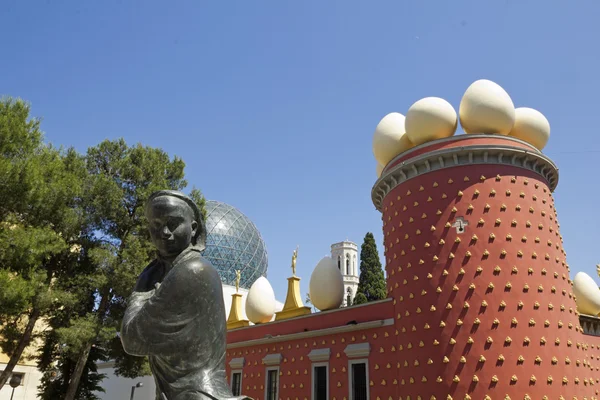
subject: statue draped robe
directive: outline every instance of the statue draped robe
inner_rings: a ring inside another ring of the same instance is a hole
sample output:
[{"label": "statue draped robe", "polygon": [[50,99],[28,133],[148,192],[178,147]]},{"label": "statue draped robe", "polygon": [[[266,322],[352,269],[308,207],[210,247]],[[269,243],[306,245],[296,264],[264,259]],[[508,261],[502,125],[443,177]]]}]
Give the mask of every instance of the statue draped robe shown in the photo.
[{"label": "statue draped robe", "polygon": [[169,400],[200,400],[211,399],[205,393],[219,399],[245,399],[245,396],[234,397],[227,383],[225,369],[226,333],[226,321],[221,280],[215,268],[201,256],[198,248],[190,247],[182,252],[171,264],[159,258],[148,265],[142,273],[128,302],[121,329],[121,340],[126,352],[132,355],[148,356],[157,389],[156,400],[163,400],[162,394]]}]

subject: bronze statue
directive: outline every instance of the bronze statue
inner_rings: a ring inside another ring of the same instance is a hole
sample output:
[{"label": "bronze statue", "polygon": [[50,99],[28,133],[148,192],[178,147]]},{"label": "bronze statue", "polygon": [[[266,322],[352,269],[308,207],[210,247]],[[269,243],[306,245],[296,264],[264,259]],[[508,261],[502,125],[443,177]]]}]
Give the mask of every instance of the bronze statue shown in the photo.
[{"label": "bronze statue", "polygon": [[202,214],[196,204],[181,192],[164,190],[152,194],[146,205],[146,212],[153,244],[158,249],[158,257],[147,266],[139,277],[125,312],[120,335],[125,351],[132,355],[148,357],[157,388],[156,400],[250,399],[244,396],[234,397],[228,385],[225,372],[226,332],[225,310],[221,280],[217,271],[201,254],[205,247],[206,231]]}]

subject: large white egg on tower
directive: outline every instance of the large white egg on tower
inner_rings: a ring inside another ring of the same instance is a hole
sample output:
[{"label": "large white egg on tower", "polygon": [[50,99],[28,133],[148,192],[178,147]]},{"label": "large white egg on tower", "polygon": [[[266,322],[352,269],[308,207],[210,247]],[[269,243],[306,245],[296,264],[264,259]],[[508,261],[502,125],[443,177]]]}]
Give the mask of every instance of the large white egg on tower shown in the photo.
[{"label": "large white egg on tower", "polygon": [[587,274],[583,272],[578,272],[573,279],[573,291],[576,297],[577,310],[582,314],[597,316],[600,312],[600,290],[594,280]]},{"label": "large white egg on tower", "polygon": [[475,133],[508,135],[512,128],[515,122],[515,110],[512,100],[506,91],[500,85],[488,80],[483,79],[474,82],[466,90],[461,101],[459,109],[459,115],[461,126],[466,133],[477,134]]},{"label": "large white egg on tower", "polygon": [[377,177],[379,178],[381,175],[385,166],[381,164],[377,163],[376,170]]},{"label": "large white egg on tower", "polygon": [[309,286],[309,291],[311,303],[317,308],[322,311],[332,309],[339,308],[343,301],[344,293],[344,288],[343,277],[334,260],[330,257],[326,256],[319,261],[311,275]]},{"label": "large white egg on tower", "polygon": [[457,127],[457,115],[452,105],[445,100],[437,97],[428,97],[417,101],[408,110],[405,121],[406,134],[411,143],[418,145],[430,141],[444,138],[452,136],[455,132]]},{"label": "large white egg on tower", "polygon": [[373,140],[373,153],[378,163],[384,166],[388,164],[391,160],[399,154],[415,146],[409,140],[405,133],[405,117],[399,113],[393,112],[385,116],[378,124],[374,133]]},{"label": "large white egg on tower", "polygon": [[538,149],[542,150],[548,142],[550,134],[550,124],[544,115],[540,112],[534,109],[525,107],[515,109],[515,123],[509,135],[525,141],[531,144]]},{"label": "large white egg on tower", "polygon": [[246,315],[250,321],[256,324],[270,322],[275,312],[275,297],[273,289],[269,282],[266,278],[261,276],[253,283],[247,295],[245,311],[246,311]]}]

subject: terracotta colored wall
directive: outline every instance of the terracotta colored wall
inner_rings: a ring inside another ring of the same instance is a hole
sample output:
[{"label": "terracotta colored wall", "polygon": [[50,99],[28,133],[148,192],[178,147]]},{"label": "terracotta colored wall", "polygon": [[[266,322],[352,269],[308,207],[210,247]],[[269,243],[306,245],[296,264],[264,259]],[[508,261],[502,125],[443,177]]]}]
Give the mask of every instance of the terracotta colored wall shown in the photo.
[{"label": "terracotta colored wall", "polygon": [[[390,192],[384,200],[383,216],[389,290],[394,298],[395,312],[399,329],[400,363],[407,366],[400,369],[402,398],[445,399],[448,395],[454,398],[526,398],[583,398],[592,396],[594,391],[581,383],[589,373],[583,365],[577,366],[575,360],[586,355],[580,343],[587,339],[580,332],[552,197],[546,185],[537,175],[515,167],[484,165],[450,168],[430,173],[403,183]],[[453,222],[460,215],[470,223],[462,235],[445,224]]]},{"label": "terracotta colored wall", "polygon": [[[396,379],[398,369],[395,359],[395,348],[393,344],[394,330],[393,326],[373,329],[329,336],[304,339],[269,345],[246,347],[242,349],[233,349],[228,352],[228,362],[231,358],[244,357],[246,364],[243,371],[243,393],[255,399],[264,399],[265,375],[266,366],[262,364],[262,358],[271,353],[280,353],[283,357],[280,367],[280,381],[279,398],[286,400],[299,400],[311,398],[311,362],[307,356],[312,349],[327,348],[331,349],[331,357],[329,361],[329,390],[330,398],[340,400],[348,398],[348,359],[343,351],[347,345],[355,343],[369,342],[371,346],[371,354],[369,358],[369,367],[370,391],[371,399],[381,398],[386,400],[390,396],[396,397],[397,383]],[[230,372],[228,366],[228,377]]]},{"label": "terracotta colored wall", "polygon": [[[235,358],[244,357],[245,365],[243,370],[242,387],[244,394],[256,399],[264,399],[266,367],[261,360],[268,354],[279,353],[283,356],[280,368],[279,398],[284,400],[311,399],[311,373],[312,363],[307,355],[314,349],[329,348],[331,352],[329,363],[329,394],[331,399],[339,400],[348,399],[349,390],[348,381],[348,359],[343,350],[350,344],[369,342],[371,346],[369,361],[370,398],[374,400],[379,399],[397,398],[398,382],[398,371],[396,339],[398,332],[394,325],[383,327],[324,336],[320,336],[269,344],[229,349],[227,353],[227,363]],[[267,333],[274,336],[342,326],[353,320],[358,323],[393,318],[393,306],[391,301],[346,308],[331,312],[317,313],[307,317],[260,325],[228,332],[228,343],[238,343],[253,339],[264,338]],[[231,371],[228,363],[226,376],[230,377]]]},{"label": "terracotta colored wall", "polygon": [[597,336],[583,335],[581,345],[581,351],[577,359],[573,360],[576,366],[579,362],[581,367],[584,371],[583,376],[578,383],[589,389],[585,390],[586,394],[592,390],[594,394],[593,398],[597,398],[599,391],[600,375],[598,371],[600,370],[600,337]]}]

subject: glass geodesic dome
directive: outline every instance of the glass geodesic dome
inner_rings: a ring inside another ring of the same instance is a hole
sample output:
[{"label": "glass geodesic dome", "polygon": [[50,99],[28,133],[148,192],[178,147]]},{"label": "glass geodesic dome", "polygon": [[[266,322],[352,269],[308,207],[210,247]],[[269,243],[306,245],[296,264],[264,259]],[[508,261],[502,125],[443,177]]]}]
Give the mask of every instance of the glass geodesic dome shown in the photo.
[{"label": "glass geodesic dome", "polygon": [[206,206],[207,216],[206,220],[207,236],[206,249],[203,254],[219,272],[222,282],[231,285],[235,285],[236,269],[241,271],[240,287],[248,289],[260,276],[266,276],[268,266],[268,262],[266,246],[257,228],[247,217],[234,207],[218,201],[206,200]]}]

